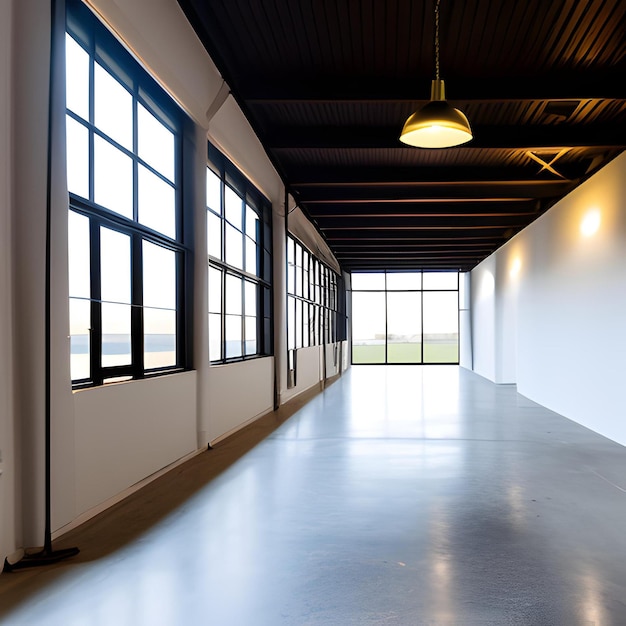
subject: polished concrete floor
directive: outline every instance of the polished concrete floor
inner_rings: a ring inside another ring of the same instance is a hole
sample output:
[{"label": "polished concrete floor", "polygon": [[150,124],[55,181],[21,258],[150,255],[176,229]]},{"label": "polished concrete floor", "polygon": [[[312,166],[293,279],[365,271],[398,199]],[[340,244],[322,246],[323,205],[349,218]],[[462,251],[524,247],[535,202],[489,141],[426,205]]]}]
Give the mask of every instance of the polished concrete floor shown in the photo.
[{"label": "polished concrete floor", "polygon": [[[80,557],[46,572],[0,575],[0,623],[60,625],[163,625],[276,626],[398,624],[416,626],[601,626],[626,624],[626,449],[525,399],[511,386],[497,386],[465,370],[451,366],[356,366],[289,418],[271,422],[268,436],[253,447],[248,443],[210,479],[213,451],[204,453],[143,494],[145,505],[124,503],[64,541],[82,540]],[[159,498],[172,501],[159,514],[150,512]],[[114,544],[104,551],[97,546],[108,541]]]}]

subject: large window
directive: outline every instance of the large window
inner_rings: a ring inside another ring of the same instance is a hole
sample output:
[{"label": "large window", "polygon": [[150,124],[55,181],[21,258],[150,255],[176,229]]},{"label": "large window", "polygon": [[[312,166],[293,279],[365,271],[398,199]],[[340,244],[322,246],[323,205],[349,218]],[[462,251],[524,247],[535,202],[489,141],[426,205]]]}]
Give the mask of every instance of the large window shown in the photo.
[{"label": "large window", "polygon": [[67,0],[66,67],[66,124],[68,189],[70,193],[69,230],[69,275],[71,358],[71,377],[75,387],[143,377],[185,368],[189,360],[186,344],[189,339],[185,314],[185,287],[189,267],[181,189],[183,173],[183,126],[186,120],[174,103],[79,0]]},{"label": "large window", "polygon": [[336,342],[346,339],[345,320],[340,300],[343,296],[340,276],[310,253],[307,249],[290,235],[287,242],[288,273],[287,277],[288,305],[288,349],[293,350],[306,347]]},{"label": "large window", "polygon": [[272,354],[271,293],[272,266],[271,261],[272,232],[271,227],[271,204],[241,174],[230,161],[213,146],[209,144],[206,190],[207,222],[207,240],[209,264],[208,290],[209,330],[209,360],[216,363]]},{"label": "large window", "polygon": [[459,354],[458,343],[459,307],[458,272],[372,272],[352,274],[352,363],[458,363]]}]

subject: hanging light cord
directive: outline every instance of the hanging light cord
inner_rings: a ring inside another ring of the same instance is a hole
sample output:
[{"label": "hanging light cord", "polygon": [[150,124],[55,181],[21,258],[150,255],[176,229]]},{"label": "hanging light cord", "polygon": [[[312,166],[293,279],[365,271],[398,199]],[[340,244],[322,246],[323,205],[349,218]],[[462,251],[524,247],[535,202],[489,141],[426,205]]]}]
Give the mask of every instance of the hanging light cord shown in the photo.
[{"label": "hanging light cord", "polygon": [[436,0],[435,9],[435,53],[436,75],[436,80],[440,80],[440,75],[439,52],[439,10],[440,0]]}]

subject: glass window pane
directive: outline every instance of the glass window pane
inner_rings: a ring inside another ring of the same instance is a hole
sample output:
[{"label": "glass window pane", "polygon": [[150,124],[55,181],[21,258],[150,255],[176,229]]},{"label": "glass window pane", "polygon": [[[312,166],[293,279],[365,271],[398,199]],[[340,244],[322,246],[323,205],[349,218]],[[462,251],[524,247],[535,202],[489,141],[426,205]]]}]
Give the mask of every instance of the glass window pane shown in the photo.
[{"label": "glass window pane", "polygon": [[287,272],[287,290],[289,294],[295,294],[295,267],[293,263],[289,261]]},{"label": "glass window pane", "polygon": [[250,281],[245,281],[245,316],[257,316],[257,285]]},{"label": "glass window pane", "polygon": [[148,307],[155,307],[176,310],[176,253],[161,246],[146,241],[142,241],[143,257],[143,306]]},{"label": "glass window pane", "polygon": [[89,227],[89,218],[70,210],[68,214],[68,256],[69,278],[69,295],[75,297],[90,298],[91,293],[90,288],[90,250]]},{"label": "glass window pane", "polygon": [[385,363],[385,293],[374,293],[352,292],[352,310],[353,314],[352,325],[353,340],[352,355],[352,363]]},{"label": "glass window pane", "polygon": [[310,304],[309,309],[309,329],[310,345],[312,346],[316,345],[316,328],[315,328],[317,317],[317,306],[313,304]]},{"label": "glass window pane", "polygon": [[298,296],[302,296],[302,268],[300,264],[300,266],[296,265],[295,270],[295,294]]},{"label": "glass window pane", "polygon": [[302,293],[303,297],[308,299],[309,297],[309,273],[308,268],[305,264],[304,270],[303,268],[302,287]]},{"label": "glass window pane", "polygon": [[173,366],[177,365],[176,354],[176,311],[149,308],[143,308],[144,323],[144,369],[150,369]]},{"label": "glass window pane", "polygon": [[257,353],[257,317],[245,317],[245,355],[252,355]]},{"label": "glass window pane", "polygon": [[94,122],[96,127],[127,149],[132,150],[133,146],[133,99],[130,93],[107,71],[96,62],[94,68]]},{"label": "glass window pane", "polygon": [[87,300],[78,300],[70,297],[69,305],[71,358],[70,362],[71,376],[71,380],[77,380],[90,378],[90,335],[89,331],[91,326],[90,315],[91,303]]},{"label": "glass window pane", "polygon": [[298,243],[296,241],[295,248],[295,263],[296,267],[301,268],[302,268],[302,261],[303,251],[302,246]]},{"label": "glass window pane", "polygon": [[108,367],[123,365],[127,365],[131,363],[131,306],[122,304],[102,303],[101,309],[102,313],[102,349],[101,366]]},{"label": "glass window pane", "polygon": [[225,188],[225,216],[228,222],[240,231],[242,231],[242,220],[243,200],[233,189],[226,185]]},{"label": "glass window pane", "polygon": [[171,181],[175,182],[175,136],[166,126],[142,105],[138,104],[138,156],[160,173]]},{"label": "glass window pane", "polygon": [[89,120],[89,55],[70,35],[66,34],[66,107],[85,120]]},{"label": "glass window pane", "polygon": [[173,239],[176,238],[176,198],[175,189],[169,184],[141,165],[138,166],[138,219],[140,223]]},{"label": "glass window pane", "polygon": [[222,260],[222,232],[221,234],[222,219],[218,216],[209,211],[207,213],[207,242],[208,254],[218,259]]},{"label": "glass window pane", "polygon": [[241,232],[237,230],[227,223],[225,228],[226,228],[225,254],[227,263],[239,269],[243,269],[243,236]]},{"label": "glass window pane", "polygon": [[226,324],[226,358],[242,357],[242,317],[234,315],[226,315],[225,326]]},{"label": "glass window pane", "polygon": [[242,315],[242,278],[230,274],[226,274],[226,313],[233,315]]},{"label": "glass window pane", "polygon": [[383,272],[371,273],[352,273],[351,280],[352,290],[385,290],[385,275]]},{"label": "glass window pane", "polygon": [[288,340],[288,349],[292,350],[296,348],[296,333],[295,326],[296,328],[295,315],[295,298],[291,297],[288,297]]},{"label": "glass window pane", "polygon": [[320,343],[320,310],[319,306],[315,305],[313,307],[313,316],[311,319],[311,336],[314,338],[310,341],[312,346],[318,346]]},{"label": "glass window pane", "polygon": [[309,306],[305,301],[303,304],[303,310],[302,333],[302,343],[303,347],[308,347],[310,344],[310,339],[309,332],[310,334],[309,319]]},{"label": "glass window pane", "polygon": [[87,199],[89,198],[89,136],[87,128],[69,116],[66,116],[66,143],[67,179],[68,191]]},{"label": "glass window pane", "polygon": [[321,322],[320,335],[321,343],[327,343],[329,338],[328,331],[328,309],[321,309],[320,316],[321,314]]},{"label": "glass window pane", "polygon": [[302,347],[302,338],[303,334],[302,319],[302,301],[297,298],[296,303],[295,319],[296,337],[295,339],[296,343],[296,348]]},{"label": "glass window pane", "polygon": [[128,218],[133,220],[133,164],[131,158],[97,135],[94,139],[94,201],[99,204]]},{"label": "glass window pane", "polygon": [[387,290],[421,290],[421,280],[422,276],[420,272],[388,272],[386,277],[387,285]]},{"label": "glass window pane", "polygon": [[253,241],[257,241],[258,223],[258,216],[254,210],[254,209],[247,205],[246,206],[246,226],[245,231],[247,236],[251,238]]},{"label": "glass window pane", "polygon": [[421,363],[421,352],[421,292],[389,292],[387,296],[387,363]]},{"label": "glass window pane", "polygon": [[214,173],[211,169],[207,168],[206,189],[206,206],[216,213],[221,215],[222,212],[221,207],[221,181],[217,174]]},{"label": "glass window pane", "polygon": [[252,240],[245,236],[246,244],[246,250],[245,271],[251,274],[257,275],[257,244]]},{"label": "glass window pane", "polygon": [[423,277],[423,290],[445,290],[450,289],[454,290],[458,289],[458,272],[424,272]]},{"label": "glass window pane", "polygon": [[213,267],[209,267],[208,284],[208,309],[210,313],[221,313],[222,309],[222,271]]},{"label": "glass window pane", "polygon": [[423,303],[424,363],[458,363],[458,291],[449,292],[424,292],[423,297]]},{"label": "glass window pane", "polygon": [[287,243],[287,252],[288,262],[291,266],[295,264],[295,241],[290,237],[289,236]]},{"label": "glass window pane", "polygon": [[217,361],[222,359],[221,349],[222,341],[221,319],[221,315],[211,313],[209,316],[209,326],[208,330],[209,334],[209,359],[212,361]]},{"label": "glass window pane", "polygon": [[130,236],[101,226],[100,232],[101,244],[101,300],[110,302],[131,303],[131,297]]}]

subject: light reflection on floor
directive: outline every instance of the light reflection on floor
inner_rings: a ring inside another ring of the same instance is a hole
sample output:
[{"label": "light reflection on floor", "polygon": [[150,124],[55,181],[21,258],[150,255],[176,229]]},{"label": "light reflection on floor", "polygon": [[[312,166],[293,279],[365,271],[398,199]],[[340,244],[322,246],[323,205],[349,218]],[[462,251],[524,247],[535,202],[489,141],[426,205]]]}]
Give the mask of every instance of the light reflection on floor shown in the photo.
[{"label": "light reflection on floor", "polygon": [[501,387],[453,366],[356,366],[179,509],[132,544],[104,559],[67,569],[66,575],[14,612],[1,623],[75,626],[212,624],[238,626],[388,624],[462,626],[582,626],[626,623],[626,564],[621,556],[626,550],[626,497],[598,475],[626,475],[626,449],[519,397],[512,386]]}]

